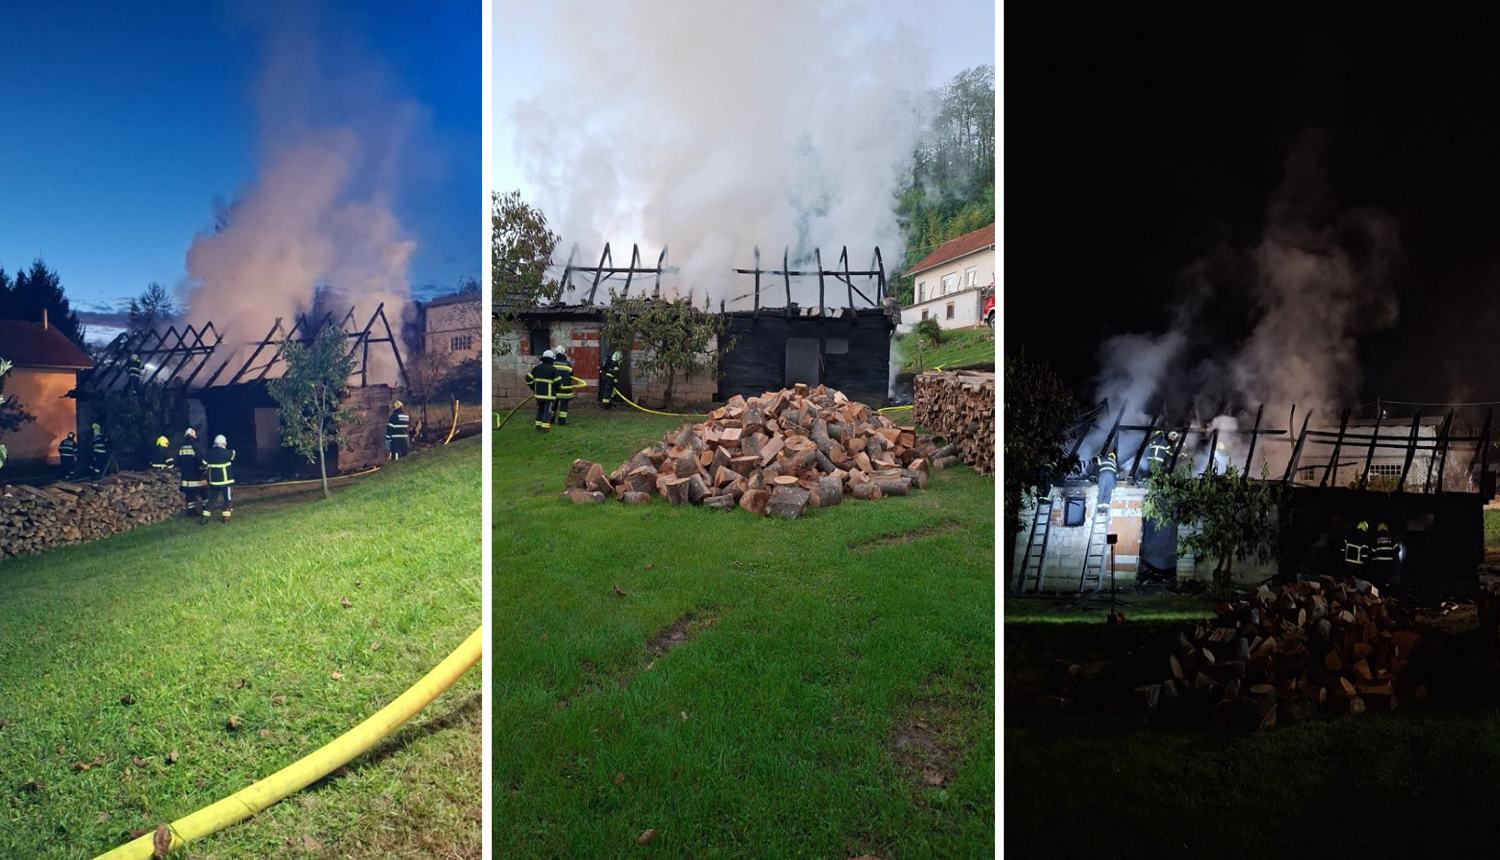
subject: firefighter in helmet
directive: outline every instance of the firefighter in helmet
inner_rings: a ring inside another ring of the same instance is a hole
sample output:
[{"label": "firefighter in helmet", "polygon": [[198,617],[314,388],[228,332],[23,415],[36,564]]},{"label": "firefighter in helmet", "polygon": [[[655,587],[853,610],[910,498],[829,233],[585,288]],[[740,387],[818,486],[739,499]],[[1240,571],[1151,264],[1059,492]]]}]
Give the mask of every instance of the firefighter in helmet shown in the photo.
[{"label": "firefighter in helmet", "polygon": [[91,477],[98,478],[103,476],[107,468],[109,457],[109,440],[98,423],[92,423],[90,428],[92,437],[91,444],[91,458],[89,468]]},{"label": "firefighter in helmet", "polygon": [[555,366],[555,353],[550,349],[543,352],[540,362],[527,375],[526,382],[537,402],[537,411],[534,425],[537,432],[544,433],[550,432],[558,385],[558,372]]},{"label": "firefighter in helmet", "polygon": [[1360,520],[1345,539],[1344,546],[1344,569],[1347,574],[1359,578],[1364,578],[1366,566],[1370,559],[1371,548],[1369,544],[1369,525],[1367,521]]},{"label": "firefighter in helmet", "polygon": [[1097,506],[1106,507],[1110,504],[1112,493],[1116,483],[1119,469],[1117,456],[1115,451],[1112,449],[1106,453],[1096,458],[1098,469],[1098,497]]},{"label": "firefighter in helmet", "polygon": [[169,441],[166,436],[159,436],[156,440],[150,461],[151,470],[165,470],[171,468],[174,463]]},{"label": "firefighter in helmet", "polygon": [[222,497],[223,501],[221,521],[226,524],[230,521],[232,510],[232,488],[234,481],[232,466],[235,456],[234,450],[228,448],[226,437],[218,434],[204,459],[204,465],[207,471],[208,493],[203,506],[200,524],[207,524],[211,515],[211,511],[217,499]]},{"label": "firefighter in helmet", "polygon": [[398,460],[408,453],[408,444],[410,429],[410,417],[403,409],[402,401],[394,400],[391,405],[391,409],[386,428],[386,441],[389,461]]},{"label": "firefighter in helmet", "polygon": [[138,388],[141,382],[143,366],[140,358],[137,354],[131,353],[127,362],[127,379],[129,387],[133,389]]},{"label": "firefighter in helmet", "polygon": [[1371,579],[1381,584],[1392,584],[1398,581],[1395,572],[1398,551],[1396,543],[1386,523],[1382,522],[1377,525],[1375,537],[1372,542],[1369,556],[1370,562]]},{"label": "firefighter in helmet", "polygon": [[75,432],[70,431],[58,445],[59,463],[59,479],[66,478],[74,474],[77,464],[78,446]]},{"label": "firefighter in helmet", "polygon": [[1165,469],[1166,462],[1179,435],[1177,431],[1167,431],[1160,429],[1153,432],[1148,445],[1147,459],[1149,472],[1153,474]]},{"label": "firefighter in helmet", "polygon": [[175,461],[180,475],[180,488],[184,494],[185,513],[191,517],[196,509],[206,500],[207,490],[206,474],[203,467],[203,458],[198,447],[196,430],[189,426],[184,432],[179,444]]},{"label": "firefighter in helmet", "polygon": [[600,396],[603,409],[612,409],[621,366],[622,354],[616,350],[605,362],[600,370]]},{"label": "firefighter in helmet", "polygon": [[560,346],[555,352],[554,367],[558,373],[557,394],[557,425],[564,425],[568,423],[569,408],[574,398],[577,389],[584,387],[586,381],[574,376],[572,362]]}]

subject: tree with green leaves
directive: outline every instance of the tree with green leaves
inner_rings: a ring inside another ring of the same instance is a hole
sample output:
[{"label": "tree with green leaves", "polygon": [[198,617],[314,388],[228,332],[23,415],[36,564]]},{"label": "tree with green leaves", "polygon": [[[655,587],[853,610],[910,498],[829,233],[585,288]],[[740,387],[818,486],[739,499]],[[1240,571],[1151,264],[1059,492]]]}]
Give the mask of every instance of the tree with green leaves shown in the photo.
[{"label": "tree with green leaves", "polygon": [[103,390],[86,385],[85,396],[92,422],[100,424],[107,437],[113,441],[115,457],[128,468],[145,468],[156,438],[164,435],[170,437],[188,425],[189,408],[185,394],[180,387],[170,387],[157,381],[131,389]]},{"label": "tree with green leaves", "polygon": [[326,451],[330,444],[348,445],[348,440],[342,434],[342,428],[358,420],[358,411],[354,406],[339,406],[349,389],[348,381],[356,367],[348,347],[346,333],[331,325],[320,330],[310,346],[289,338],[280,343],[281,357],[287,363],[283,375],[269,383],[269,392],[278,404],[281,426],[282,444],[319,465],[324,499],[330,497],[327,480]]},{"label": "tree with green leaves", "polygon": [[148,334],[169,323],[178,315],[179,309],[172,297],[162,285],[153,281],[139,296],[131,298],[128,303],[127,330],[131,335],[143,335]]},{"label": "tree with green leaves", "polygon": [[1038,487],[1047,485],[1074,470],[1079,465],[1068,444],[1068,430],[1074,423],[1080,410],[1074,395],[1045,363],[1030,363],[1023,353],[1005,357],[1004,370],[1003,448],[1004,468],[1004,510],[1009,543],[1024,527],[1021,510],[1036,501]]},{"label": "tree with green leaves", "polygon": [[[0,358],[0,434],[14,431],[26,423],[34,420],[34,416],[24,410],[19,402],[13,397],[7,397],[3,395],[5,376],[10,370],[12,366],[10,361]],[[0,443],[0,467],[3,467],[8,455],[8,451],[4,445]]]},{"label": "tree with green leaves", "polygon": [[733,347],[735,338],[726,338],[727,319],[713,312],[706,296],[703,309],[697,309],[688,298],[669,299],[644,296],[622,297],[611,290],[611,303],[603,309],[604,316],[601,337],[605,343],[618,346],[621,352],[630,353],[632,345],[642,355],[635,365],[638,374],[665,379],[663,403],[667,409],[673,406],[674,385],[680,373],[685,379],[695,373],[712,373],[717,378],[720,357]]},{"label": "tree with green leaves", "polygon": [[65,295],[58,273],[48,267],[41,259],[36,259],[30,269],[19,272],[12,278],[0,269],[0,318],[40,322],[46,311],[49,326],[55,328],[81,348],[85,348],[83,327]]},{"label": "tree with green leaves", "polygon": [[1176,524],[1193,527],[1180,534],[1178,546],[1214,560],[1213,585],[1219,596],[1227,596],[1233,589],[1233,564],[1236,558],[1252,558],[1261,563],[1271,561],[1277,548],[1277,515],[1285,500],[1282,484],[1266,480],[1264,469],[1261,480],[1250,480],[1230,465],[1224,473],[1211,472],[1195,476],[1186,465],[1175,471],[1162,470],[1151,474],[1147,481],[1148,491],[1142,514],[1160,525]]},{"label": "tree with green leaves", "polygon": [[494,349],[497,355],[509,354],[511,347],[506,337],[518,329],[520,312],[556,299],[561,289],[560,283],[548,274],[552,255],[561,238],[550,230],[544,213],[526,203],[517,189],[506,194],[492,193],[492,305]]}]

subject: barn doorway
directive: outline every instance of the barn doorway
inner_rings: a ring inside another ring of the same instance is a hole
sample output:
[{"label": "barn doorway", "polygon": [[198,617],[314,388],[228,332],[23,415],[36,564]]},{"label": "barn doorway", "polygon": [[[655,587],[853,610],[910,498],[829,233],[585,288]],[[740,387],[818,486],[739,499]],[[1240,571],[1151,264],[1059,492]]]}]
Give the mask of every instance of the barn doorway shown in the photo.
[{"label": "barn doorway", "polygon": [[785,376],[784,386],[789,387],[801,383],[816,386],[820,380],[820,341],[815,338],[787,338],[786,345]]}]

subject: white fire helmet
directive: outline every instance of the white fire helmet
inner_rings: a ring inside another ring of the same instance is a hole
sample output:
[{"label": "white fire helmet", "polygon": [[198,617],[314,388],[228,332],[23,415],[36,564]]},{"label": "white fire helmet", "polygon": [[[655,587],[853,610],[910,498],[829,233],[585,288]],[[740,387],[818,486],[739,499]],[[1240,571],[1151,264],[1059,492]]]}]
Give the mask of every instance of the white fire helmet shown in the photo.
[{"label": "white fire helmet", "polygon": [[616,362],[622,361],[622,354],[618,350],[613,353],[612,359]]},{"label": "white fire helmet", "polygon": [[216,435],[213,441],[214,447],[227,447],[227,442],[226,437],[222,435]]},{"label": "white fire helmet", "polygon": [[197,435],[195,429],[191,427],[188,427],[185,433],[186,437],[196,439]]},{"label": "white fire helmet", "polygon": [[545,350],[542,356],[545,359],[551,359],[555,358],[554,350]]}]

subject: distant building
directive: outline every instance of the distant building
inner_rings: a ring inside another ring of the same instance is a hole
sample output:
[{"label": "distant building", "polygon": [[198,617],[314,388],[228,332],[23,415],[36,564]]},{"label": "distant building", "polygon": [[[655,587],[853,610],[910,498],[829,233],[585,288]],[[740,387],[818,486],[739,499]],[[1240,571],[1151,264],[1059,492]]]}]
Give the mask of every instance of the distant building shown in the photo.
[{"label": "distant building", "polygon": [[481,311],[481,295],[477,293],[460,293],[437,298],[421,304],[423,327],[423,347],[425,352],[450,355],[452,363],[479,358],[482,346]]},{"label": "distant building", "polygon": [[924,319],[936,319],[944,329],[970,328],[985,324],[984,311],[985,299],[994,295],[996,266],[995,224],[992,224],[944,243],[914,266],[909,272],[914,284],[914,302],[902,310],[901,326],[905,331]]},{"label": "distant building", "polygon": [[56,447],[68,432],[76,432],[76,400],[66,395],[77,386],[77,373],[94,367],[94,361],[80,348],[59,331],[48,324],[44,313],[41,323],[0,319],[0,357],[12,363],[12,368],[3,378],[5,400],[13,398],[36,419],[11,433],[0,434],[0,443],[8,447],[8,460],[36,465],[57,463]]}]

